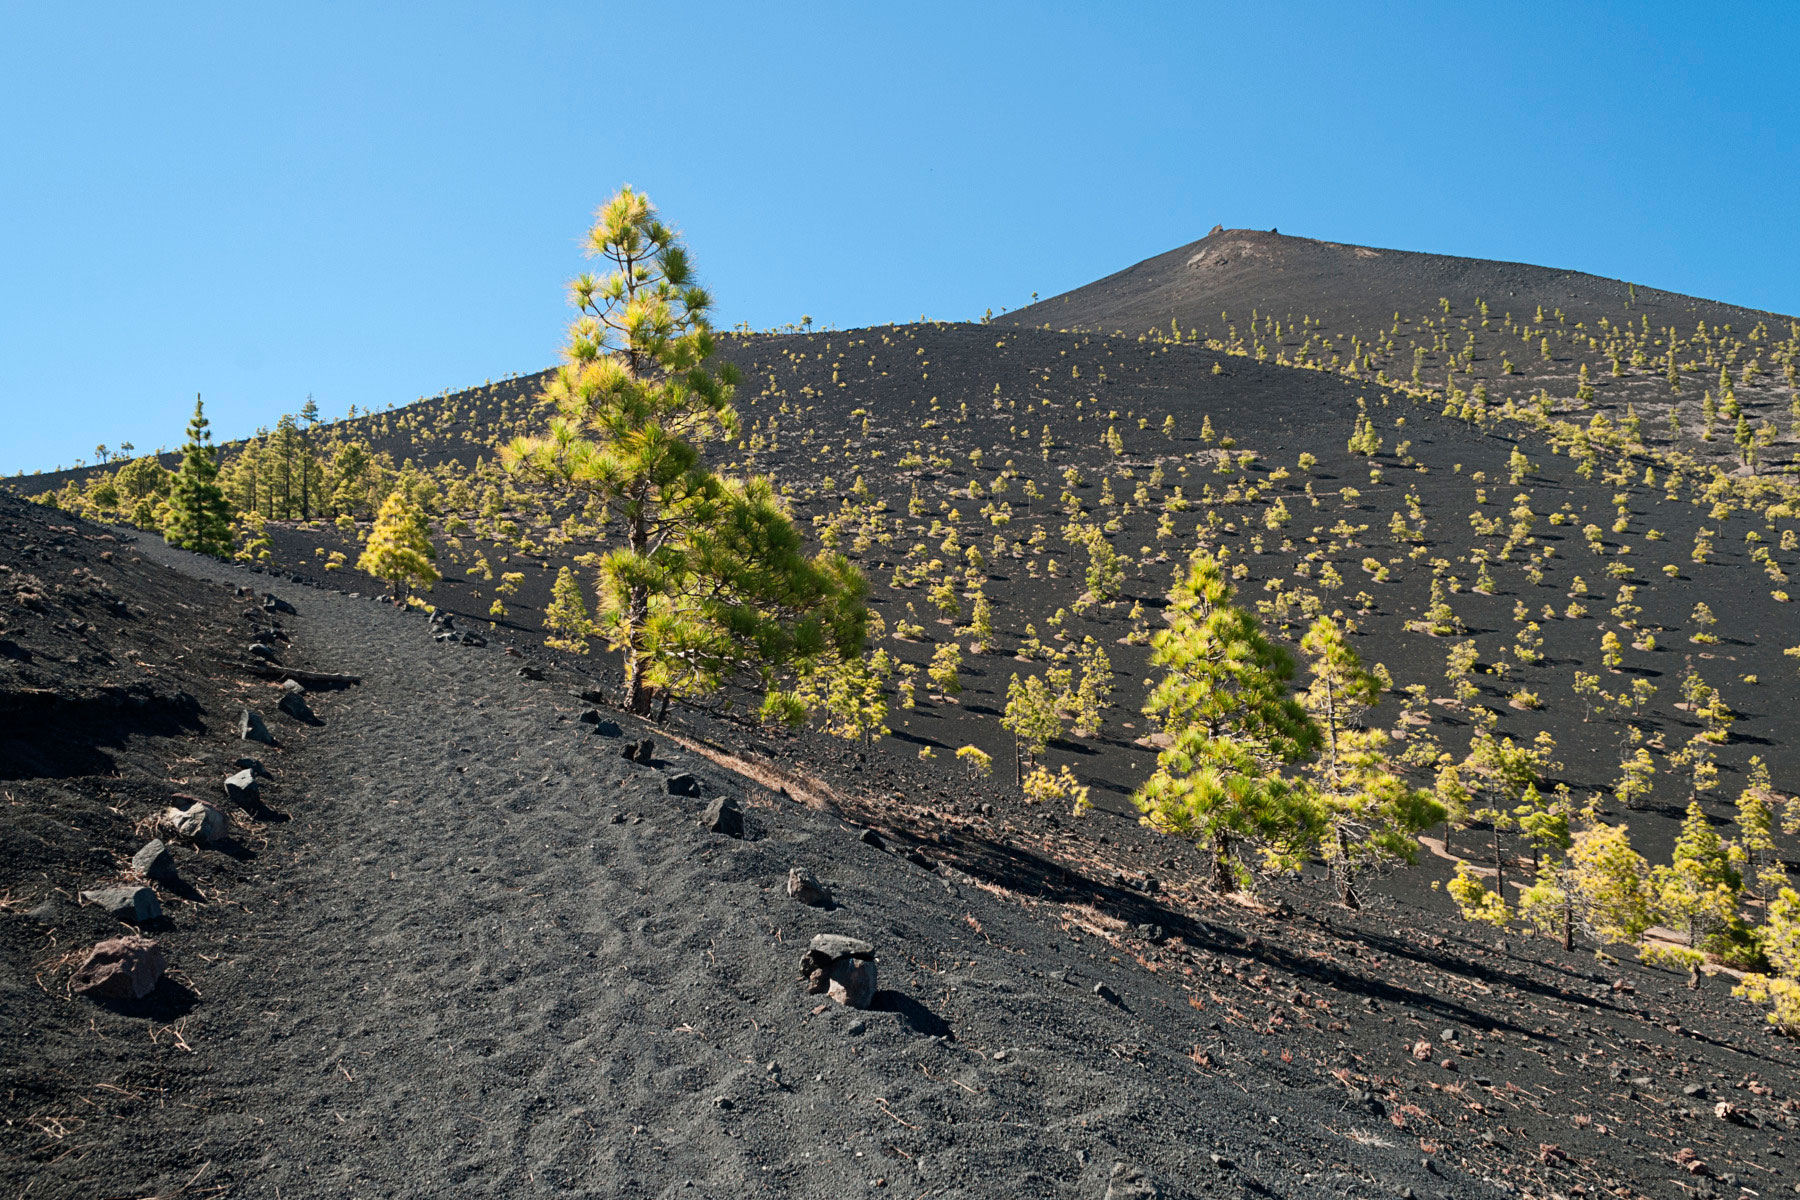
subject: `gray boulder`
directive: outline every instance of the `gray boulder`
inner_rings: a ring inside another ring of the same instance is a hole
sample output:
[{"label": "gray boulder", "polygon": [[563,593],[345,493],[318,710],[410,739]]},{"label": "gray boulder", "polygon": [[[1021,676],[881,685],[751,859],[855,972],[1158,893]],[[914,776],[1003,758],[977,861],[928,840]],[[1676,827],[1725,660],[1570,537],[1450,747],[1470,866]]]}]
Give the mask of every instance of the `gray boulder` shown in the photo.
[{"label": "gray boulder", "polygon": [[666,784],[667,790],[670,795],[689,797],[697,797],[701,795],[702,790],[700,782],[693,774],[682,772],[667,777]]},{"label": "gray boulder", "polygon": [[865,1008],[872,1002],[877,986],[877,966],[873,960],[874,948],[866,941],[845,935],[820,933],[814,937],[800,962],[801,976],[810,994],[824,994],[837,1003],[854,1008]]},{"label": "gray boulder", "polygon": [[865,940],[846,935],[826,933],[815,935],[810,942],[808,954],[831,959],[846,957],[869,959],[874,957],[874,947]]},{"label": "gray boulder", "polygon": [[273,745],[274,740],[260,715],[247,707],[241,710],[238,726],[238,733],[241,740],[252,741]]},{"label": "gray boulder", "polygon": [[129,935],[100,942],[92,947],[72,977],[70,987],[74,992],[103,999],[126,1000],[141,999],[152,992],[166,967],[166,960],[157,942],[137,935]]},{"label": "gray boulder", "polygon": [[831,902],[831,896],[818,879],[809,872],[799,867],[791,867],[787,883],[787,893],[789,897],[809,906],[820,907],[827,905]]},{"label": "gray boulder", "polygon": [[160,840],[152,840],[142,847],[132,858],[132,870],[140,877],[157,881],[172,882],[179,876],[173,857],[165,843]]},{"label": "gray boulder", "polygon": [[731,796],[721,796],[710,803],[702,814],[701,825],[709,831],[740,839],[745,835],[743,814]]},{"label": "gray boulder", "polygon": [[81,892],[81,898],[84,902],[96,905],[118,919],[141,923],[159,919],[162,915],[162,908],[154,891],[148,887],[124,885],[99,888]]},{"label": "gray boulder", "polygon": [[224,786],[228,799],[246,807],[255,807],[259,802],[259,788],[253,770],[245,769],[225,778]]},{"label": "gray boulder", "polygon": [[830,999],[844,1006],[859,1009],[866,1009],[873,1000],[877,989],[877,967],[874,961],[844,958],[834,962],[827,973],[827,994]]},{"label": "gray boulder", "polygon": [[166,811],[166,819],[177,834],[198,842],[213,842],[225,836],[228,821],[224,810],[216,805],[203,801],[197,801],[185,810],[173,807]]},{"label": "gray boulder", "polygon": [[294,719],[303,723],[314,723],[317,719],[300,692],[285,692],[278,703],[279,710]]}]

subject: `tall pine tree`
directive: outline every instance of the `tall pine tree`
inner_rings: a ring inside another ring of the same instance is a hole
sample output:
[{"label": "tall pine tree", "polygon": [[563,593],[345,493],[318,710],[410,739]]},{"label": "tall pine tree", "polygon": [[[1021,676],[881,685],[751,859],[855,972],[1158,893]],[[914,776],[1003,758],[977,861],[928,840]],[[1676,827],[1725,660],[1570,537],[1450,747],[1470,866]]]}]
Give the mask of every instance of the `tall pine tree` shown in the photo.
[{"label": "tall pine tree", "polygon": [[230,556],[232,548],[231,514],[223,492],[217,482],[219,466],[201,399],[197,394],[194,413],[188,425],[182,461],[171,488],[169,503],[169,516],[163,531],[168,544],[221,558]]},{"label": "tall pine tree", "polygon": [[1320,732],[1288,689],[1295,667],[1287,653],[1267,639],[1254,616],[1230,603],[1232,591],[1219,560],[1204,550],[1195,553],[1186,576],[1170,593],[1169,628],[1158,632],[1152,640],[1151,664],[1164,672],[1143,709],[1174,739],[1159,755],[1157,770],[1133,797],[1146,826],[1209,847],[1214,857],[1214,889],[1224,893],[1236,890],[1233,845],[1244,840],[1257,841],[1276,862],[1295,863],[1317,828],[1316,811],[1305,793],[1278,774],[1281,766],[1304,758],[1320,745]]},{"label": "tall pine tree", "polygon": [[417,584],[427,588],[438,580],[439,575],[432,563],[435,555],[424,513],[413,500],[404,484],[395,488],[383,503],[364,550],[357,563],[357,569],[390,582],[394,598],[400,598],[403,585]]},{"label": "tall pine tree", "polygon": [[570,493],[583,508],[604,510],[619,523],[623,541],[604,555],[600,565],[598,628],[625,661],[625,702],[634,712],[648,712],[652,693],[702,695],[733,674],[746,673],[767,689],[789,668],[861,654],[866,615],[861,575],[840,555],[804,556],[787,511],[766,480],[727,482],[706,466],[700,444],[739,427],[732,399],[736,368],[709,366],[716,342],[708,317],[713,298],[695,280],[685,247],[643,194],[626,186],[601,207],[586,240],[589,254],[612,264],[608,275],[581,274],[569,287],[579,317],[571,326],[562,364],[544,392],[558,410],[545,435],[517,439],[502,450],[504,464]]},{"label": "tall pine tree", "polygon": [[1419,832],[1444,818],[1445,808],[1430,793],[1409,784],[1396,770],[1389,754],[1390,735],[1385,729],[1363,727],[1362,717],[1380,696],[1379,682],[1363,666],[1335,620],[1321,615],[1300,642],[1313,677],[1309,689],[1299,698],[1322,732],[1322,747],[1309,772],[1326,831],[1319,848],[1334,874],[1340,903],[1352,909],[1361,907],[1354,883],[1359,870],[1387,861],[1414,861]]}]

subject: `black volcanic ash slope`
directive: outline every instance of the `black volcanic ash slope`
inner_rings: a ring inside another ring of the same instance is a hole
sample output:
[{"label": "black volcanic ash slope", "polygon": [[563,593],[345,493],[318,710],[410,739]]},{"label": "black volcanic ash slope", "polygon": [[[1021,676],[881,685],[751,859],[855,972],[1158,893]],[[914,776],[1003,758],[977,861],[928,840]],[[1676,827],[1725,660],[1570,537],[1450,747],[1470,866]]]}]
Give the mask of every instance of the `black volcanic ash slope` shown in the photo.
[{"label": "black volcanic ash slope", "polygon": [[[813,782],[803,765],[816,738],[784,739],[773,762],[740,743],[746,763],[842,798],[844,813],[883,825],[889,847],[870,846],[842,817],[802,807],[650,729],[661,750],[650,768],[623,762],[615,739],[575,719],[584,675],[545,662],[547,682],[521,677],[518,657],[434,642],[423,617],[291,585],[290,665],[364,673],[365,685],[319,701],[323,724],[284,762],[278,795],[292,819],[248,861],[206,939],[178,928],[183,1011],[109,1014],[58,995],[59,967],[45,969],[31,1040],[7,1034],[4,1179],[17,1194],[545,1195],[1078,1197],[1121,1196],[1690,1195],[1694,1186],[1778,1185],[1794,1108],[1792,1056],[1756,1029],[1754,1014],[1640,968],[1471,942],[1437,912],[1382,901],[1360,918],[1219,903],[1176,872],[1151,891],[1142,870],[1154,840],[1123,827],[1109,846],[1075,835],[1056,858],[1041,848],[1044,814],[906,769],[869,794],[849,772]],[[867,1014],[815,1004],[796,979],[798,949],[821,930],[868,937],[880,955],[883,990]],[[707,833],[696,821],[705,799],[670,795],[669,777],[683,770],[748,806],[747,840]],[[839,906],[805,909],[783,894],[790,865],[819,873]],[[144,555],[229,584],[268,580],[147,545]],[[690,744],[732,736],[729,724],[677,727]],[[53,1061],[49,1045],[88,1052]],[[48,1097],[26,1083],[57,1078]]]},{"label": "black volcanic ash slope", "polygon": [[[1223,230],[1058,296],[996,318],[998,324],[1136,334],[1177,328],[1187,336],[1278,361],[1347,368],[1360,358],[1364,374],[1422,380],[1439,387],[1451,371],[1466,391],[1478,383],[1497,397],[1523,398],[1541,389],[1568,412],[1604,412],[1616,420],[1632,407],[1660,438],[1672,410],[1683,431],[1663,439],[1707,459],[1733,461],[1731,420],[1704,441],[1703,395],[1724,400],[1718,379],[1723,368],[1752,423],[1790,424],[1800,327],[1789,317],[1580,273],[1530,265],[1334,243],[1253,230]],[[1672,350],[1681,391],[1671,390],[1666,377]],[[1577,403],[1583,365],[1594,395]],[[1764,461],[1791,460],[1792,444],[1783,444]]]}]

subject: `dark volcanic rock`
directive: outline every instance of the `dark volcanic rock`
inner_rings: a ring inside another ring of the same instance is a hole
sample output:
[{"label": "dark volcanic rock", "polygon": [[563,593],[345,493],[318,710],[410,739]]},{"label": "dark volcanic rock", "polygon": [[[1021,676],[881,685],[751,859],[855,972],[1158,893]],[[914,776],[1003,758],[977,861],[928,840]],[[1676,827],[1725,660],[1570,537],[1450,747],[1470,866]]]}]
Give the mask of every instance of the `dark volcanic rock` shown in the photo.
[{"label": "dark volcanic rock", "polygon": [[144,886],[112,886],[81,892],[81,899],[102,909],[118,919],[141,923],[159,919],[162,915],[162,907],[154,891]]},{"label": "dark volcanic rock", "polygon": [[141,877],[153,880],[169,882],[177,879],[177,869],[172,855],[162,840],[152,840],[144,845],[132,858],[132,868]]},{"label": "dark volcanic rock", "polygon": [[273,738],[260,715],[247,707],[241,710],[238,722],[238,735],[241,740],[254,741],[271,745],[275,744]]},{"label": "dark volcanic rock", "polygon": [[278,703],[279,710],[298,721],[310,724],[316,722],[317,718],[301,694],[297,692],[286,692]]},{"label": "dark volcanic rock", "polygon": [[800,963],[801,976],[810,994],[826,994],[836,1002],[852,1008],[866,1008],[873,999],[877,984],[877,968],[873,959],[874,947],[864,940],[841,934],[820,934],[814,936]]},{"label": "dark volcanic rock", "polygon": [[259,803],[259,788],[253,770],[245,769],[225,778],[224,786],[228,799],[246,807],[253,807]]},{"label": "dark volcanic rock", "polygon": [[186,809],[170,808],[166,819],[178,835],[200,842],[211,842],[222,838],[226,832],[228,821],[223,809],[205,801],[198,801]]},{"label": "dark volcanic rock", "polygon": [[701,825],[709,831],[740,839],[744,836],[743,814],[732,797],[722,795],[710,803],[702,814]]},{"label": "dark volcanic rock", "polygon": [[700,781],[690,773],[683,772],[669,776],[666,783],[668,793],[675,796],[694,797],[701,795],[702,789]]},{"label": "dark volcanic rock", "polygon": [[135,935],[101,941],[92,947],[72,977],[70,985],[72,991],[102,999],[126,1000],[141,999],[152,992],[166,967],[166,960],[157,941]]},{"label": "dark volcanic rock", "polygon": [[816,935],[811,940],[807,954],[814,956],[822,956],[826,959],[845,957],[866,959],[874,957],[874,948],[872,944],[862,939],[847,935],[825,933]]},{"label": "dark volcanic rock", "polygon": [[787,884],[787,893],[789,897],[809,906],[819,907],[829,904],[831,899],[830,894],[812,873],[799,867],[794,867],[790,869]]}]

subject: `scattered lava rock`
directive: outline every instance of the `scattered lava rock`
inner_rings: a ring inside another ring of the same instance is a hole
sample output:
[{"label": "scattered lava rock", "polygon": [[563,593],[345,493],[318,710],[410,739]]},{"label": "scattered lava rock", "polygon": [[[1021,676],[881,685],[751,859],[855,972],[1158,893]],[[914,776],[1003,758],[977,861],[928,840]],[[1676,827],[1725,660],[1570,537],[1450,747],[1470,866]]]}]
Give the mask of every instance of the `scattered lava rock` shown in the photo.
[{"label": "scattered lava rock", "polygon": [[807,951],[802,955],[800,969],[809,994],[825,994],[842,1006],[866,1009],[876,993],[877,972],[873,946],[864,940],[840,934],[820,934],[814,936]]},{"label": "scattered lava rock", "polygon": [[128,1000],[142,999],[153,991],[166,968],[166,959],[157,941],[137,935],[129,935],[100,942],[91,948],[71,977],[71,991],[99,999]]},{"label": "scattered lava rock", "polygon": [[787,883],[787,895],[803,904],[814,907],[825,907],[832,901],[829,892],[811,872],[797,866],[790,868]]},{"label": "scattered lava rock", "polygon": [[156,894],[151,888],[142,886],[110,886],[81,892],[81,899],[100,908],[116,918],[138,924],[159,920],[162,916],[162,907]]}]

